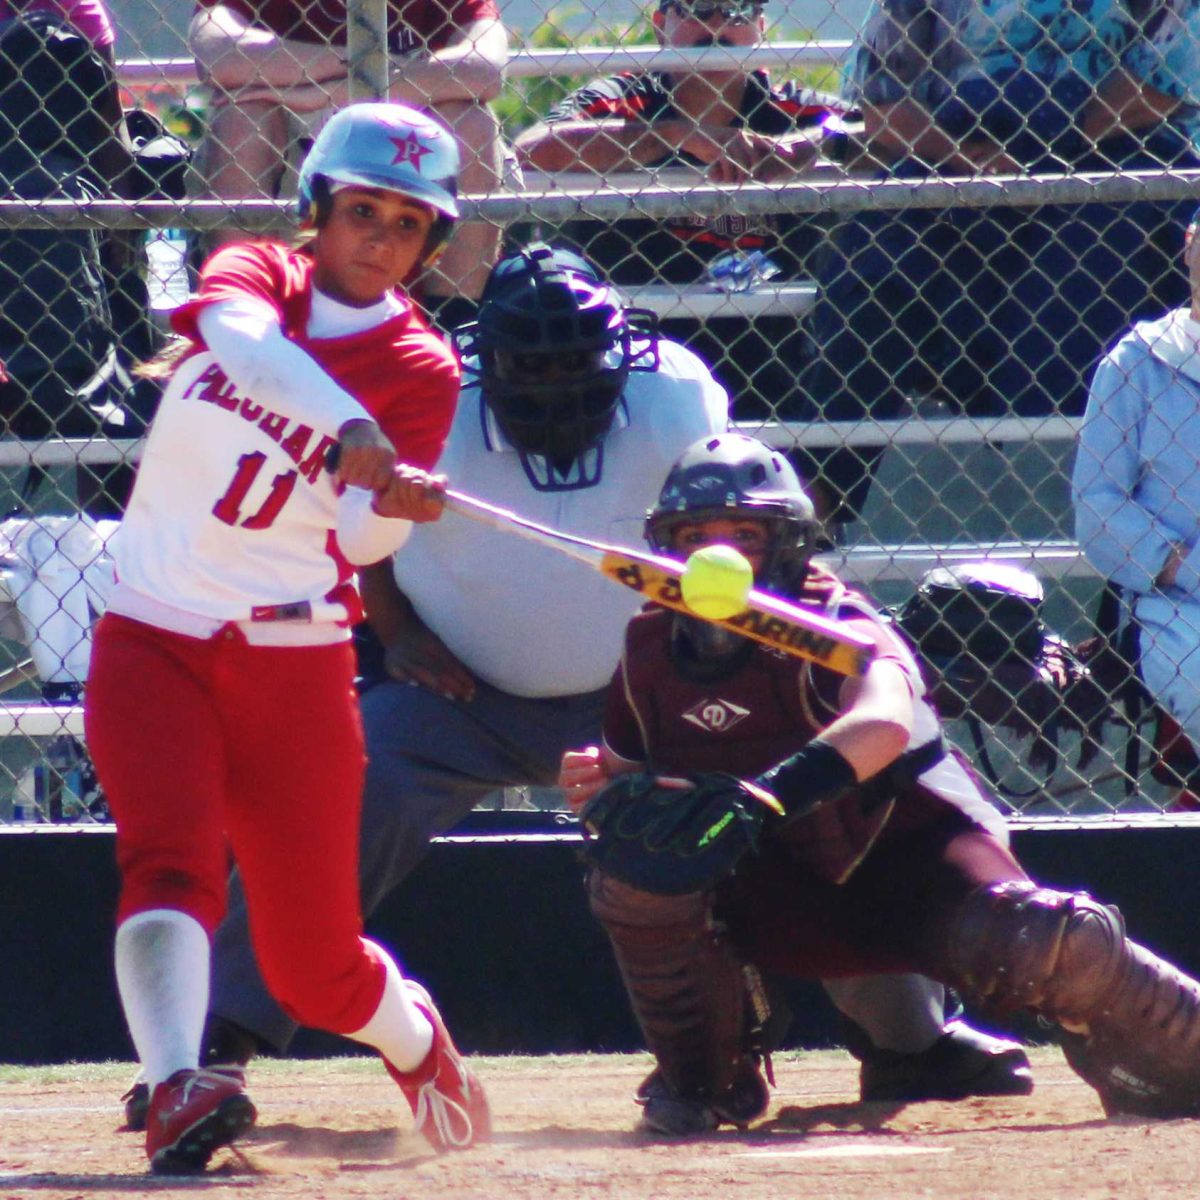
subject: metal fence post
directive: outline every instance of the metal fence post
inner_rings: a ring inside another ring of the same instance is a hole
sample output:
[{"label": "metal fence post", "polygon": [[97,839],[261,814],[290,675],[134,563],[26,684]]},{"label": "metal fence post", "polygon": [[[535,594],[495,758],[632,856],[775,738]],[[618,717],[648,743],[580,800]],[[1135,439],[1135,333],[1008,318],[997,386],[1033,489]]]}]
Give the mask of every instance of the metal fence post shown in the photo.
[{"label": "metal fence post", "polygon": [[347,62],[351,100],[384,100],[388,99],[389,81],[388,46],[387,40],[388,16],[387,0],[349,0],[347,7]]}]

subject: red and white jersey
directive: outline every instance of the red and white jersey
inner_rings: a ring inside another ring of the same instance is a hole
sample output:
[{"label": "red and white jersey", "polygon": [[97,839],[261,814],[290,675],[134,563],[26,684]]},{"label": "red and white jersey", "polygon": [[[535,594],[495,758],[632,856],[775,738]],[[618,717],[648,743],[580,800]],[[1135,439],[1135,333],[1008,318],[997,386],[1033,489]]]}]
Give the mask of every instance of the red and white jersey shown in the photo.
[{"label": "red and white jersey", "polygon": [[407,304],[390,320],[350,336],[310,339],[306,331],[312,300],[312,260],[308,255],[275,243],[249,243],[221,250],[205,265],[197,297],[172,315],[176,331],[193,339],[194,348],[176,370],[164,394],[147,443],[132,496],[113,547],[120,590],[151,602],[128,614],[142,616],[152,604],[219,622],[264,620],[274,613],[303,621],[351,624],[362,618],[352,570],[336,544],[336,491],[324,465],[326,452],[335,442],[340,419],[332,413],[327,424],[304,423],[277,401],[271,408],[238,391],[206,346],[196,326],[200,310],[218,300],[249,296],[273,305],[287,334],[375,418],[403,461],[428,469],[437,460],[448,432],[459,383],[458,365],[447,347]]}]

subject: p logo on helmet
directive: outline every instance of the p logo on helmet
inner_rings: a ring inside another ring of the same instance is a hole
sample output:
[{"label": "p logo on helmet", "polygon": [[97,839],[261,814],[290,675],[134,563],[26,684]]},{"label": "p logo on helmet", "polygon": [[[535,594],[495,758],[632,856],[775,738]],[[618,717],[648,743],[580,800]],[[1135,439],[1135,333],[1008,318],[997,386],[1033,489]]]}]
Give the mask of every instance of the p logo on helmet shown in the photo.
[{"label": "p logo on helmet", "polygon": [[459,215],[456,197],[460,158],[454,133],[429,114],[399,103],[370,102],[351,105],[337,112],[322,129],[300,168],[297,203],[300,223],[319,228],[327,217],[333,184],[380,188],[426,204],[436,215],[424,253],[423,266],[432,263],[441,252]]}]

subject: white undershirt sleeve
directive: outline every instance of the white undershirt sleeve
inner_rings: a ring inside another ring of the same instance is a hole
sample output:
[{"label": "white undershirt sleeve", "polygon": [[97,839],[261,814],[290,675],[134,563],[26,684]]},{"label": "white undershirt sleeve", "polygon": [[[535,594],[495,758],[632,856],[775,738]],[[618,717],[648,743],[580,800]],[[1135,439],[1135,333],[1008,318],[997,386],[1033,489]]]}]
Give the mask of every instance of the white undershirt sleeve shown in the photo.
[{"label": "white undershirt sleeve", "polygon": [[284,336],[278,315],[269,305],[250,297],[217,301],[201,309],[196,325],[214,357],[239,391],[279,413],[323,433],[334,434],[348,421],[357,419],[374,421],[363,406],[335,382],[306,351]]},{"label": "white undershirt sleeve", "polygon": [[406,542],[412,529],[412,521],[381,516],[373,510],[374,493],[366,489],[347,487],[338,499],[336,529],[339,548],[353,566],[365,566],[388,558]]}]

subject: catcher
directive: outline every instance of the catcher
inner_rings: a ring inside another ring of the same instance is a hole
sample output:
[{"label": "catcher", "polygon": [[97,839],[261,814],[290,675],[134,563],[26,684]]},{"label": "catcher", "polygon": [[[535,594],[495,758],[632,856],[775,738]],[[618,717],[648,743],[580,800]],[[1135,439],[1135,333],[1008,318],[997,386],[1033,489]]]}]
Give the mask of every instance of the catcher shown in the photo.
[{"label": "catcher", "polygon": [[1120,913],[1082,893],[1059,892],[1031,882],[1009,849],[1004,823],[964,761],[946,748],[910,652],[866,601],[812,562],[813,509],[786,459],[752,438],[724,434],[695,443],[673,467],[645,529],[654,549],[681,559],[709,543],[731,543],[753,563],[758,585],[848,622],[876,641],[877,655],[863,678],[845,679],[698,619],[649,605],[628,626],[624,655],[608,694],[604,745],[566,754],[561,779],[584,825],[590,905],[609,935],[633,1008],[657,1066],[638,1091],[646,1128],[666,1135],[700,1135],[724,1123],[744,1126],[764,1113],[769,1099],[758,1050],[746,1031],[762,1021],[745,981],[761,970],[801,978],[919,970],[1001,1014],[1026,1007],[1060,1024],[1067,1061],[1097,1090],[1106,1112],[1175,1117],[1200,1114],[1200,985],[1126,937]]}]

